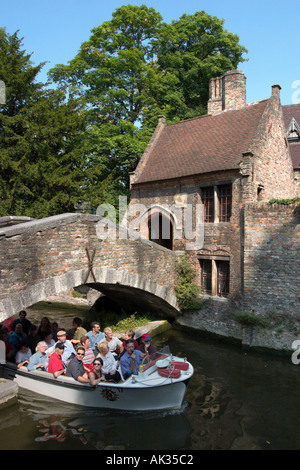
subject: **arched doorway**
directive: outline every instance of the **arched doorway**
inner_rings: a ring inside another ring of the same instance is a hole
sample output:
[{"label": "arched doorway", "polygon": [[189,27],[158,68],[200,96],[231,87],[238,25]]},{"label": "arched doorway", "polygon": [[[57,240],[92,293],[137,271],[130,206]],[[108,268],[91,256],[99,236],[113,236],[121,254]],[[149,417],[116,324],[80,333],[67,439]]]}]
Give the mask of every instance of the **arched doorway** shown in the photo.
[{"label": "arched doorway", "polygon": [[162,246],[171,250],[173,249],[173,224],[170,218],[161,212],[153,212],[149,215],[148,222],[148,230],[149,240],[154,242]]}]

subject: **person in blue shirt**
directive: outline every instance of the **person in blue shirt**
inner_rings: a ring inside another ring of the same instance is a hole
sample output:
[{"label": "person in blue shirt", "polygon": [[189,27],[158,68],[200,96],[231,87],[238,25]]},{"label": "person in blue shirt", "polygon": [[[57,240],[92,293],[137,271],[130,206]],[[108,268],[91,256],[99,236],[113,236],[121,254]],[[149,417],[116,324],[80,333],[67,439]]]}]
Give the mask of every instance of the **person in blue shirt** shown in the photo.
[{"label": "person in blue shirt", "polygon": [[9,337],[9,342],[12,347],[13,347],[14,351],[13,358],[12,360],[14,361],[17,353],[19,350],[21,345],[25,340],[26,337],[23,332],[23,328],[21,324],[22,323],[18,323],[15,328],[15,331],[12,332]]},{"label": "person in blue shirt", "polygon": [[36,348],[36,352],[30,357],[28,367],[28,371],[32,371],[37,369],[47,371],[48,367],[49,359],[48,355],[46,353],[47,346],[46,342],[42,341],[37,344]]},{"label": "person in blue shirt", "polygon": [[91,323],[91,330],[84,335],[89,338],[90,342],[90,348],[93,350],[94,354],[99,352],[97,347],[97,343],[99,343],[106,336],[100,330],[100,323],[95,321]]},{"label": "person in blue shirt", "polygon": [[134,349],[134,339],[128,339],[125,344],[126,350],[120,359],[120,365],[122,372],[124,380],[125,380],[132,375],[137,375],[139,367],[145,354],[138,350]]}]

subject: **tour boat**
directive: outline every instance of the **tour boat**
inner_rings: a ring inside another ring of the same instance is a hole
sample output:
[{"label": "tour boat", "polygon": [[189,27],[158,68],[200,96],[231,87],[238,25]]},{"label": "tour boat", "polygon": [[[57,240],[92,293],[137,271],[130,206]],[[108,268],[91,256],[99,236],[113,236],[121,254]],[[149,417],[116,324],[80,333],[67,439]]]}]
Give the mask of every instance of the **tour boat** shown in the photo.
[{"label": "tour boat", "polygon": [[175,357],[164,350],[157,354],[156,358],[147,364],[142,365],[137,375],[132,375],[127,379],[117,383],[103,381],[94,387],[89,384],[81,383],[71,377],[61,376],[55,379],[52,373],[38,370],[29,371],[23,366],[18,369],[14,363],[5,362],[5,348],[4,343],[0,341],[0,377],[16,381],[19,387],[53,399],[79,406],[131,411],[163,410],[182,407],[188,384],[194,372],[193,366],[184,358]]}]

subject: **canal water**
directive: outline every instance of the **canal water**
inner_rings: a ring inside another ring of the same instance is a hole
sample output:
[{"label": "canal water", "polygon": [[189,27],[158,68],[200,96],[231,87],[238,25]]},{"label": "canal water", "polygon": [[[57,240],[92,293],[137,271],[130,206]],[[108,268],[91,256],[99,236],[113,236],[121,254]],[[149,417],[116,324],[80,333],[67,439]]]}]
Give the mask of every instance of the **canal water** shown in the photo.
[{"label": "canal water", "polygon": [[[299,392],[300,388],[300,366],[294,365],[288,357],[283,358],[243,351],[240,347],[205,339],[196,334],[176,329],[172,329],[152,339],[153,343],[159,348],[168,343],[173,354],[188,358],[195,366],[195,373],[191,381],[182,410],[161,412],[131,413],[81,409],[75,405],[67,405],[21,390],[18,402],[0,411],[0,450],[65,450],[69,449],[86,450],[120,449],[127,450],[174,450],[178,451],[197,450],[300,450]],[[68,326],[63,322],[81,314],[82,310],[77,311],[76,307],[58,310],[46,307],[42,310],[27,309],[29,320],[40,318],[45,315],[57,320],[60,326]]]}]

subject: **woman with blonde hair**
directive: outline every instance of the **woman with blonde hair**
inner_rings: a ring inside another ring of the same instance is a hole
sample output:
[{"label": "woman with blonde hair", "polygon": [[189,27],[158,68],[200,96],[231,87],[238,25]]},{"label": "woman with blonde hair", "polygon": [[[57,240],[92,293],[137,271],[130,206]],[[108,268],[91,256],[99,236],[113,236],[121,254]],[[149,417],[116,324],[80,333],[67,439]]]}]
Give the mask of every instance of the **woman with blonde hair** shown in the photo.
[{"label": "woman with blonde hair", "polygon": [[118,363],[115,359],[113,355],[109,350],[109,348],[106,342],[101,343],[100,341],[97,345],[99,352],[100,353],[96,356],[96,360],[97,358],[101,358],[103,362],[102,370],[102,374],[104,377],[106,381],[120,382],[121,378],[120,373],[116,370],[118,365]]},{"label": "woman with blonde hair", "polygon": [[48,367],[49,359],[48,355],[46,353],[47,345],[45,341],[41,341],[37,344],[36,349],[36,351],[30,358],[28,366],[28,371],[39,370],[47,371]]}]

